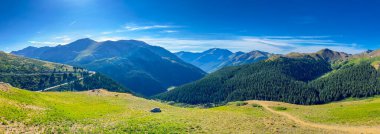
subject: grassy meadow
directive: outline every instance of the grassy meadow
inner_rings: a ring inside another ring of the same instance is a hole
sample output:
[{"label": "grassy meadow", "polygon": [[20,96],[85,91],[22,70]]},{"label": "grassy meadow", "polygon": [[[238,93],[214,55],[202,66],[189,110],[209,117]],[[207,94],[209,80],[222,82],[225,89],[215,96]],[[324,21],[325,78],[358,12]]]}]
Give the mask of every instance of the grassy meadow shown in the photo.
[{"label": "grassy meadow", "polygon": [[380,127],[380,96],[376,97],[369,98],[363,99],[355,99],[351,98],[340,102],[336,102],[323,105],[303,106],[289,104],[283,103],[277,103],[278,106],[286,107],[287,108],[286,112],[299,118],[307,121],[325,124],[331,124],[357,126],[375,126]]},{"label": "grassy meadow", "polygon": [[[288,118],[269,111],[257,104],[255,105],[239,102],[230,103],[226,105],[207,109],[199,108],[188,108],[172,106],[168,104],[136,97],[129,94],[108,92],[104,90],[98,90],[82,92],[34,92],[18,89],[12,87],[0,86],[0,133],[113,133],[238,133],[340,133],[335,131],[326,129],[301,126]],[[380,114],[376,114],[379,110],[380,97],[357,101],[348,101],[324,105],[312,106],[302,106],[280,103],[278,107],[286,107],[278,109],[282,112],[287,112],[307,121],[330,124],[361,125],[379,126]],[[155,107],[159,107],[163,111],[160,113],[152,113],[148,111]]]}]

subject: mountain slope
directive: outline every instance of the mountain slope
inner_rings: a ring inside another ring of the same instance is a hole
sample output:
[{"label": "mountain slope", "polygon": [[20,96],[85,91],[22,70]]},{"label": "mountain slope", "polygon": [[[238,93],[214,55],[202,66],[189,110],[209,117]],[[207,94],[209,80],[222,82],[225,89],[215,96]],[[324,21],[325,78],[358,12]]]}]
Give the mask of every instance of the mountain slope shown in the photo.
[{"label": "mountain slope", "polygon": [[304,54],[301,56],[274,57],[268,60],[246,65],[225,68],[211,74],[200,80],[182,86],[165,93],[155,96],[160,99],[166,100],[193,104],[206,103],[218,103],[231,101],[256,99],[261,100],[271,100],[280,101],[298,104],[317,104],[340,100],[349,97],[366,97],[380,94],[380,74],[372,64],[380,59],[352,59],[334,63],[336,66],[333,71],[331,60],[336,56],[328,55]]},{"label": "mountain slope", "polygon": [[[109,92],[105,90],[95,90],[83,92],[32,92],[11,87],[5,84],[0,83],[0,133],[252,133],[253,129],[257,133],[324,133],[331,134],[352,132],[363,133],[375,133],[372,131],[366,131],[372,129],[379,130],[380,118],[377,114],[373,114],[379,112],[380,97],[356,101],[347,101],[323,105],[307,106],[294,105],[276,102],[258,101],[248,101],[249,105],[239,106],[235,102],[222,106],[204,109],[205,108],[186,108],[174,106],[159,102],[136,97],[125,93],[121,93]],[[292,115],[296,118],[307,122],[310,124],[324,124],[337,129],[327,129],[305,125],[292,119],[277,113],[282,113]],[[155,107],[159,107],[163,111],[160,113],[152,113],[148,111]],[[286,107],[288,110],[273,112],[277,107]],[[351,128],[348,130],[339,128]]]},{"label": "mountain slope", "polygon": [[[0,51],[0,81],[3,82],[9,83],[13,86],[34,91],[39,91],[44,90],[48,88],[57,86],[54,90],[74,90],[78,91],[91,89],[96,88],[106,88],[112,91],[126,92],[130,92],[129,90],[121,86],[115,82],[111,80],[100,74],[94,74],[82,68],[74,67],[62,64],[48,62],[32,59],[21,57],[6,53]],[[65,87],[58,86],[57,85],[61,85],[65,85]]]},{"label": "mountain slope", "polygon": [[315,53],[291,53],[284,56],[287,57],[291,58],[304,57],[310,57],[319,60],[323,60],[329,62],[333,62],[338,61],[347,60],[352,57],[352,56],[353,55],[342,52],[339,52],[333,51],[329,49],[323,49]]},{"label": "mountain slope", "polygon": [[96,71],[104,74],[134,91],[143,95],[149,96],[159,93],[165,92],[168,87],[172,86],[176,86],[199,79],[205,75],[203,71],[194,66],[184,62],[173,54],[163,48],[149,45],[141,41],[131,40],[96,42],[90,39],[82,39],[66,45],[46,48],[31,48],[31,47],[11,53],[24,56],[73,65]]},{"label": "mountain slope", "polygon": [[183,51],[175,53],[179,58],[200,68],[207,72],[213,72],[221,68],[228,66],[239,65],[256,62],[258,61],[267,59],[271,54],[265,52],[257,51],[252,51],[247,53],[241,52],[232,53],[231,51],[224,49],[215,48],[199,53],[185,52]]}]

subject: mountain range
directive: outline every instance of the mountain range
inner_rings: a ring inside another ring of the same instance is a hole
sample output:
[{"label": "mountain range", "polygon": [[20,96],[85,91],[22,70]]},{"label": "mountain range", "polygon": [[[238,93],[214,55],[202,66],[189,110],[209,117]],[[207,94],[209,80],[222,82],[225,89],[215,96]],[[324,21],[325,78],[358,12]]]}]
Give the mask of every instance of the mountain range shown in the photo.
[{"label": "mountain range", "polygon": [[352,55],[327,49],[323,49],[315,53],[292,53],[285,55],[273,56],[269,59],[254,63],[245,65],[226,67],[208,75],[200,80],[181,86],[162,94],[155,96],[157,98],[162,100],[193,104],[216,103],[223,103],[231,101],[248,100],[265,100],[280,101],[298,104],[318,104],[336,101],[351,97],[368,97],[380,94],[380,75],[379,70],[380,57],[375,56],[377,51],[362,54],[358,59],[358,55]]},{"label": "mountain range", "polygon": [[246,53],[242,52],[238,52],[234,53],[226,49],[214,48],[199,53],[187,52],[183,51],[175,53],[177,56],[186,62],[190,63],[200,68],[205,71],[210,73],[227,66],[232,66],[245,64],[252,63],[263,60],[267,59],[271,56],[274,55],[269,53],[260,51],[257,50]]},{"label": "mountain range", "polygon": [[135,40],[130,40],[110,41],[98,42],[87,38],[85,39],[81,39],[66,45],[60,45],[53,47],[43,47],[39,48],[33,47],[28,47],[22,50],[12,52],[12,54],[48,61],[72,65],[77,66],[102,73],[130,89],[134,92],[146,96],[150,96],[167,91],[167,88],[173,86],[177,86],[202,78],[206,73],[200,69],[192,65],[181,60],[175,55],[163,48],[156,46],[152,46],[144,42]]},{"label": "mountain range", "polygon": [[[144,42],[135,40],[128,40],[97,42],[90,39],[81,39],[66,45],[61,45],[53,47],[28,47],[19,51],[11,52],[14,54],[37,59],[77,66],[83,69],[96,71],[109,77],[138,94],[163,100],[190,104],[223,103],[234,101],[255,99],[280,101],[298,104],[320,104],[344,99],[350,97],[366,97],[380,94],[380,74],[378,70],[380,64],[379,51],[368,51],[354,55],[327,49],[323,49],[314,53],[299,53],[293,52],[285,55],[275,54],[259,51],[252,51],[247,53],[241,52],[234,53],[225,49],[214,48],[200,53],[184,52],[172,53],[163,48],[149,45]],[[207,76],[204,71],[211,72]],[[168,91],[171,86],[175,87]],[[69,86],[64,89],[71,89]]]}]

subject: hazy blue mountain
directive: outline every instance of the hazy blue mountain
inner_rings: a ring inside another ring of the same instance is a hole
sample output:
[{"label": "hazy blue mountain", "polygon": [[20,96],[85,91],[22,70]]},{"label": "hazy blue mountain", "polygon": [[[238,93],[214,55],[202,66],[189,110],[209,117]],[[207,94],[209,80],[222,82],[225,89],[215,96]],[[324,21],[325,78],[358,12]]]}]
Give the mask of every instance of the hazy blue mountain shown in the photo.
[{"label": "hazy blue mountain", "polygon": [[253,51],[246,53],[242,52],[238,52],[234,53],[230,51],[225,49],[214,48],[200,53],[185,52],[183,51],[175,53],[179,58],[200,68],[205,71],[210,73],[215,71],[221,68],[228,66],[240,65],[250,63],[256,62],[262,60],[268,59],[272,54],[265,52],[257,51]]},{"label": "hazy blue mountain", "polygon": [[19,51],[12,52],[13,54],[50,61],[68,64],[83,67],[87,69],[100,72],[108,76],[137,93],[148,96],[163,92],[170,86],[177,86],[202,78],[205,74],[205,72],[194,66],[183,61],[173,54],[161,47],[153,46],[141,41],[133,40],[107,41],[103,42],[97,42],[90,39],[81,39],[66,45],[61,45],[53,47],[43,47],[41,48],[29,47]]}]

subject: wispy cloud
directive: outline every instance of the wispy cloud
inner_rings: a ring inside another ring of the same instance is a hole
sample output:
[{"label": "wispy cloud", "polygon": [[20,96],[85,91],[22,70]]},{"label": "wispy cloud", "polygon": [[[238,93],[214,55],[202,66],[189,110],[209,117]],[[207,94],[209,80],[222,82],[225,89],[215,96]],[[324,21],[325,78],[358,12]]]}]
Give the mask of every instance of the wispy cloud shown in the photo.
[{"label": "wispy cloud", "polygon": [[[92,36],[92,38],[98,41],[105,41],[110,40],[114,41],[119,40],[134,39],[144,41],[152,45],[159,46],[163,47],[173,52],[184,51],[190,51],[197,52],[206,50],[212,48],[221,48],[228,49],[232,51],[243,51],[247,52],[249,51],[256,50],[267,51],[267,52],[283,54],[291,52],[315,52],[321,49],[325,48],[329,48],[334,50],[339,51],[350,53],[357,53],[365,51],[366,49],[361,48],[360,45],[353,43],[344,43],[335,41],[332,37],[328,36],[232,36],[231,38],[225,39],[205,38],[201,39],[197,38],[185,38],[163,37],[142,36],[142,37],[119,36],[105,35]],[[51,46],[61,44],[67,44],[73,41],[72,37],[66,35],[54,37],[50,40],[46,41],[37,41],[33,40],[28,42],[36,46]]]},{"label": "wispy cloud", "polygon": [[52,38],[48,41],[40,41],[32,40],[27,42],[31,44],[34,46],[40,47],[45,46],[53,46],[61,44],[62,45],[67,44],[73,41],[73,37],[72,39],[71,37],[67,35],[63,35],[61,36],[57,36]]},{"label": "wispy cloud", "polygon": [[115,32],[109,31],[104,31],[106,32],[102,32],[101,34],[106,35],[114,33]]},{"label": "wispy cloud", "polygon": [[160,32],[165,33],[177,33],[179,31],[175,30],[163,30]]},{"label": "wispy cloud", "polygon": [[145,30],[156,29],[160,29],[171,28],[174,26],[164,25],[154,25],[144,26],[130,25],[126,25],[124,28],[129,31],[136,31]]},{"label": "wispy cloud", "polygon": [[60,44],[63,44],[59,42],[55,42],[41,41],[28,41],[28,43],[33,44],[33,46],[41,47],[44,46],[52,46]]},{"label": "wispy cloud", "polygon": [[63,42],[68,42],[72,41],[72,38],[68,37],[70,36],[64,35],[62,36],[58,36],[53,39],[57,40],[61,40]]},{"label": "wispy cloud", "polygon": [[71,26],[77,23],[76,19],[75,21],[70,22],[69,26]]},{"label": "wispy cloud", "polygon": [[[264,37],[244,36],[240,36],[233,39],[192,39],[170,38],[161,38],[149,37],[133,38],[135,39],[144,41],[152,45],[160,46],[165,48],[173,52],[182,51],[190,51],[197,52],[206,50],[215,47],[228,49],[234,51],[245,51],[260,50],[274,53],[278,53],[283,54],[291,52],[315,52],[321,49],[325,48],[329,48],[337,51],[341,51],[351,53],[357,53],[365,51],[365,49],[360,48],[357,44],[341,43],[330,39],[326,36],[319,36],[314,38],[311,36],[296,36],[298,37],[287,36],[286,38],[277,36],[275,37]],[[129,39],[125,37],[101,37],[96,40],[114,40]]]},{"label": "wispy cloud", "polygon": [[125,32],[136,31],[153,30],[162,30],[161,32],[171,33],[178,32],[174,30],[164,30],[162,29],[176,28],[179,26],[165,25],[143,25],[131,24],[127,24],[122,27],[122,28],[115,30],[108,31],[102,32],[101,33],[101,34],[106,35],[117,33],[121,33]]}]

